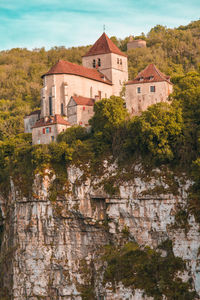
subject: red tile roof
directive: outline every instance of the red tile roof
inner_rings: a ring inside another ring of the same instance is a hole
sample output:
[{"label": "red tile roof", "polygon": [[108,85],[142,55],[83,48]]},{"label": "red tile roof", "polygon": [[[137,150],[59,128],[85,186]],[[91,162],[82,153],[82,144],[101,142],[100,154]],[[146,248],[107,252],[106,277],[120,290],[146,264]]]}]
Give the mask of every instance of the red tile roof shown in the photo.
[{"label": "red tile roof", "polygon": [[126,56],[125,53],[121,52],[117,46],[111,41],[105,33],[104,32],[101,36],[90,49],[83,57],[97,55],[101,54],[114,53],[122,56]]},{"label": "red tile roof", "polygon": [[49,116],[46,121],[45,118],[41,118],[41,119],[37,121],[33,127],[34,128],[46,126],[57,124],[66,125],[70,126],[70,123],[63,119],[64,118],[60,115],[57,114],[53,116]]},{"label": "red tile roof", "polygon": [[131,84],[146,83],[155,82],[159,82],[166,81],[171,84],[173,84],[170,82],[170,78],[171,77],[167,76],[159,70],[157,68],[154,64],[150,64],[143,70],[139,73],[135,79],[126,83],[126,85]]},{"label": "red tile roof", "polygon": [[93,106],[94,106],[95,99],[94,101],[94,99],[80,96],[72,96],[72,97],[76,103],[78,105]]},{"label": "red tile roof", "polygon": [[87,68],[83,66],[72,63],[67,61],[61,60],[60,60],[45,74],[41,76],[43,77],[47,75],[60,74],[70,74],[79,76],[102,82],[107,84],[112,85],[112,82],[107,79],[105,75],[100,72],[96,69]]}]

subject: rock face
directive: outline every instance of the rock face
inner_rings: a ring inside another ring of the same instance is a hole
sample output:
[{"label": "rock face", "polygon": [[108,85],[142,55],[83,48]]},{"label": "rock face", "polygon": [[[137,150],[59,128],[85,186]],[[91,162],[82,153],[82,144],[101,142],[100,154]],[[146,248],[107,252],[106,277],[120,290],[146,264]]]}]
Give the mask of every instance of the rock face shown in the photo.
[{"label": "rock face", "polygon": [[[100,178],[81,180],[83,173],[77,168],[71,167],[68,171],[67,189],[53,195],[51,187],[56,176],[47,172],[43,177],[36,176],[31,197],[23,197],[17,188],[12,183],[9,198],[2,197],[0,201],[4,230],[1,248],[1,257],[4,253],[1,273],[5,272],[3,278],[3,284],[13,300],[29,299],[33,300],[40,299],[101,299],[111,300],[129,299],[138,300],[154,298],[144,296],[143,291],[127,289],[121,284],[113,291],[111,286],[102,284],[101,261],[99,257],[102,247],[112,242],[119,243],[122,237],[124,228],[129,231],[129,238],[135,241],[140,245],[147,245],[155,247],[164,240],[169,239],[173,241],[173,251],[175,256],[179,256],[187,262],[187,273],[183,275],[183,279],[189,276],[193,278],[196,291],[200,294],[200,261],[198,257],[200,237],[199,225],[195,223],[193,216],[189,216],[189,223],[186,230],[175,226],[175,217],[177,210],[186,205],[188,182],[180,183],[177,178],[178,186],[176,195],[164,191],[168,191],[168,187],[161,176],[153,177],[146,182],[140,175],[120,185],[118,196],[110,196],[106,194],[101,186],[97,189],[97,184]],[[91,281],[91,277],[94,284],[93,296],[87,297],[84,289]],[[161,188],[156,190],[157,186],[163,188],[161,193]]]}]

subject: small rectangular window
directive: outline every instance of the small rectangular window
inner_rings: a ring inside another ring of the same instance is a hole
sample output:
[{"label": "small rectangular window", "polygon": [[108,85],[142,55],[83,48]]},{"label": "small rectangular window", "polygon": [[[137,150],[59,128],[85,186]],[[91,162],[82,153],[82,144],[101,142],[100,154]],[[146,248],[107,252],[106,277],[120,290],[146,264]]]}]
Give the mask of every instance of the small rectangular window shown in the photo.
[{"label": "small rectangular window", "polygon": [[61,115],[64,115],[64,106],[62,102],[61,105]]},{"label": "small rectangular window", "polygon": [[138,94],[141,93],[141,87],[137,87],[137,92]]},{"label": "small rectangular window", "polygon": [[54,136],[51,136],[51,140],[53,143],[54,139]]},{"label": "small rectangular window", "polygon": [[47,127],[46,129],[46,133],[49,133],[49,128]]},{"label": "small rectangular window", "polygon": [[150,92],[155,92],[155,86],[150,86]]}]

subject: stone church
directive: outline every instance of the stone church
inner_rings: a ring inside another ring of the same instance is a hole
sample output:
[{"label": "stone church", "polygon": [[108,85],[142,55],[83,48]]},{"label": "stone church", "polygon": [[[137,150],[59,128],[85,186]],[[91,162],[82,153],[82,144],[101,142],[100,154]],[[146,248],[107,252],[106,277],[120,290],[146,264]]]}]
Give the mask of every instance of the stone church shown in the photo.
[{"label": "stone church", "polygon": [[55,141],[58,134],[73,125],[88,126],[88,121],[93,115],[93,108],[95,101],[99,101],[103,98],[108,98],[112,95],[119,96],[124,86],[126,87],[125,98],[126,106],[130,114],[135,115],[139,114],[149,106],[155,103],[163,101],[167,101],[169,95],[172,91],[172,85],[169,77],[160,72],[153,64],[147,66],[133,81],[128,81],[128,64],[126,54],[120,51],[118,47],[111,41],[104,32],[101,36],[90,49],[82,58],[82,65],[78,65],[64,60],[59,60],[47,73],[42,76],[43,80],[43,86],[41,96],[41,111],[33,112],[24,118],[25,132],[32,132],[32,138],[33,144],[46,144]]}]

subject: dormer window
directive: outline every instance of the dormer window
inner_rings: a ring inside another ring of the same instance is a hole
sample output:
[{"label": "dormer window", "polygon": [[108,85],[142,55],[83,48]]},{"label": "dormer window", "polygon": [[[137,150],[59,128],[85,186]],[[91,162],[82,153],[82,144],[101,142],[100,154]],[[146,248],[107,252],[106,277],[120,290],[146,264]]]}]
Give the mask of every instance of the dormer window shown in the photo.
[{"label": "dormer window", "polygon": [[150,76],[149,79],[149,80],[153,80],[154,76]]},{"label": "dormer window", "polygon": [[93,59],[93,68],[96,68],[96,61],[97,60]]},{"label": "dormer window", "polygon": [[143,81],[143,79],[145,78],[141,77],[140,76],[139,81]]},{"label": "dormer window", "polygon": [[98,58],[98,64],[99,68],[101,65],[101,60],[102,59]]}]

